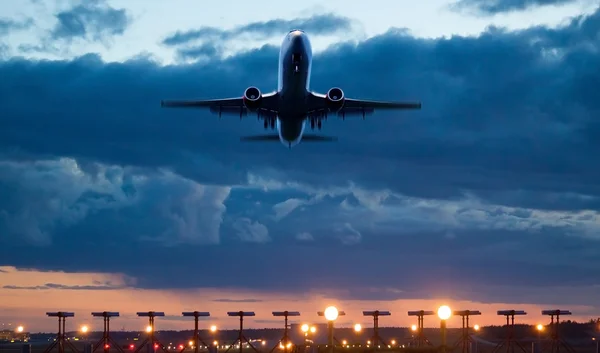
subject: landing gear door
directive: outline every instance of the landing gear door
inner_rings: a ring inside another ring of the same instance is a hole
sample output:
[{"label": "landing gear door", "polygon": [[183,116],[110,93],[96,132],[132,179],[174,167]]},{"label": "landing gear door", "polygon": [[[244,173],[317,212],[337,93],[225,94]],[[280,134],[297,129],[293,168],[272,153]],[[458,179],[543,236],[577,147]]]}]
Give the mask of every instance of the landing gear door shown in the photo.
[{"label": "landing gear door", "polygon": [[299,72],[299,69],[302,58],[302,55],[300,54],[295,53],[293,54],[292,55],[292,61],[294,68],[294,72],[297,73]]}]

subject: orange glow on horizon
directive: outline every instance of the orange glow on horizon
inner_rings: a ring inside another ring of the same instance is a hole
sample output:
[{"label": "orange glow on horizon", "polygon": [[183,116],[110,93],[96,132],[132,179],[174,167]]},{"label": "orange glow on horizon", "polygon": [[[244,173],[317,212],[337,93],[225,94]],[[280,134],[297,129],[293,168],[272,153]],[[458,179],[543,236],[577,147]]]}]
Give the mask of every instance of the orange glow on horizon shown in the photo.
[{"label": "orange glow on horizon", "polygon": [[[30,332],[55,332],[57,320],[44,316],[46,311],[71,311],[84,320],[92,320],[90,313],[99,309],[91,303],[113,303],[106,310],[120,312],[121,316],[112,320],[113,325],[144,329],[148,323],[147,319],[136,317],[135,312],[153,310],[164,311],[166,315],[180,316],[182,311],[188,311],[191,303],[195,306],[209,308],[213,322],[221,329],[236,329],[239,325],[238,318],[226,316],[226,311],[251,310],[256,312],[256,317],[244,320],[244,328],[265,328],[264,324],[256,321],[270,316],[274,307],[289,307],[289,300],[296,300],[294,310],[300,311],[307,320],[324,324],[324,318],[317,317],[316,312],[322,310],[330,304],[335,296],[336,290],[308,292],[302,295],[285,293],[228,289],[157,290],[128,288],[111,290],[95,290],[9,289],[1,288],[0,295],[3,299],[0,303],[0,310],[3,314],[3,320],[21,323]],[[366,308],[383,307],[393,312],[404,313],[393,316],[390,320],[382,319],[379,326],[396,326],[411,327],[414,318],[406,315],[406,311],[423,309],[436,311],[442,302],[453,308],[473,308],[484,313],[478,319],[480,325],[502,325],[502,319],[495,315],[496,311],[515,306],[509,303],[497,303],[485,304],[468,301],[453,301],[444,297],[444,300],[399,299],[395,301],[357,300],[342,301],[339,306],[347,315],[336,318],[336,327],[352,327],[363,319],[362,311]],[[128,283],[123,277],[115,274],[99,274],[23,271],[17,271],[11,267],[0,267],[4,272],[0,272],[0,283],[20,287],[42,286],[46,283],[60,283],[66,285],[92,285],[96,282]],[[535,325],[548,319],[540,313],[546,306],[520,304],[519,308],[535,314],[519,317],[517,323]],[[193,328],[193,322],[164,320],[157,316],[156,323],[161,330],[188,330]],[[251,305],[212,301],[219,298],[227,298],[232,300],[259,299]],[[439,327],[439,319],[435,316],[426,316],[424,321],[425,327]],[[67,318],[66,331],[81,330],[81,325]],[[461,327],[461,317],[452,316],[448,320],[448,327]],[[590,307],[573,305],[568,308],[573,312],[589,312]],[[584,322],[590,319],[586,316],[572,315],[569,319]],[[210,325],[201,323],[201,329],[210,329]],[[310,325],[309,332],[315,332],[317,327]]]}]

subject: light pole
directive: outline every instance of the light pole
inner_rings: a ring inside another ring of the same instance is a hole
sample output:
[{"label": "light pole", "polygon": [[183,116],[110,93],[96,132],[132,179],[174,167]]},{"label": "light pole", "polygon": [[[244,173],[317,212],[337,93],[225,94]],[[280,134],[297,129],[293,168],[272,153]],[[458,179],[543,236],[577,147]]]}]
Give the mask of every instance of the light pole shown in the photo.
[{"label": "light pole", "polygon": [[[539,325],[536,325],[537,335],[537,349],[538,353],[541,353],[541,333],[543,332],[544,328],[545,327],[541,324],[537,324]],[[532,345],[532,352],[535,353],[536,351],[535,349],[534,351],[533,342]]]},{"label": "light pole", "polygon": [[[476,324],[473,327],[473,328],[475,332],[479,332],[480,328],[480,325]],[[473,340],[475,341],[475,353],[479,353],[478,350],[478,341],[477,339]],[[533,351],[532,353],[534,353]]]},{"label": "light pole", "polygon": [[81,325],[80,332],[82,333],[82,337],[84,341],[84,342],[88,343],[87,342],[88,335],[87,334],[89,330],[89,327],[87,325],[83,325],[82,327]]},{"label": "light pole", "polygon": [[333,334],[335,320],[338,318],[339,313],[336,307],[332,306],[326,308],[324,312],[325,317],[328,322],[328,345],[330,345],[333,349],[334,343],[334,332]]},{"label": "light pole", "polygon": [[443,305],[441,306],[440,306],[437,312],[438,316],[441,320],[440,325],[441,330],[442,346],[442,353],[445,353],[447,344],[446,341],[446,321],[450,318],[452,314],[452,310],[447,305]]}]

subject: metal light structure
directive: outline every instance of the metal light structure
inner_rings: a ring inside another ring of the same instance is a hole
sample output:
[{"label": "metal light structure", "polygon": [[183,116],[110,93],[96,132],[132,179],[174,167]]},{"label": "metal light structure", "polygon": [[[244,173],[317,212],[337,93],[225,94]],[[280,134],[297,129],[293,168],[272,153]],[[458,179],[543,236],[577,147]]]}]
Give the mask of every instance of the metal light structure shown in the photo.
[{"label": "metal light structure", "polygon": [[243,321],[244,317],[252,317],[257,315],[251,311],[237,311],[235,312],[227,312],[227,316],[235,316],[239,317],[240,324],[239,328],[238,337],[234,343],[228,347],[228,349],[224,352],[227,353],[235,344],[235,343],[239,342],[239,353],[243,353],[243,346],[244,340],[256,353],[260,353],[258,351],[251,343],[243,334]]},{"label": "metal light structure", "polygon": [[58,345],[58,353],[65,353],[65,345],[68,345],[70,349],[74,352],[79,352],[70,341],[66,340],[66,318],[75,316],[74,312],[48,312],[45,314],[49,317],[58,317],[58,331],[56,340],[43,352],[48,353]]},{"label": "metal light structure", "polygon": [[408,316],[417,316],[418,320],[417,329],[416,328],[417,334],[415,338],[414,336],[412,342],[417,341],[417,347],[421,347],[426,344],[432,347],[432,343],[425,337],[424,332],[424,316],[435,315],[434,311],[418,310],[416,311],[408,311]]},{"label": "metal light structure", "polygon": [[474,341],[471,336],[469,329],[470,329],[469,322],[469,316],[481,315],[481,312],[477,310],[460,310],[455,312],[454,310],[453,315],[457,316],[461,316],[462,320],[461,337],[455,344],[455,348],[462,344],[462,353],[471,353],[471,347]]},{"label": "metal light structure", "polygon": [[272,353],[279,345],[279,344],[283,343],[284,351],[286,353],[288,352],[288,344],[291,343],[288,332],[289,327],[288,322],[288,316],[300,316],[300,312],[296,311],[275,311],[271,314],[276,317],[284,317],[284,335],[271,350]]},{"label": "metal light structure", "polygon": [[328,347],[330,348],[330,352],[334,352],[335,346],[334,341],[337,341],[334,336],[334,323],[336,319],[340,316],[344,316],[346,312],[340,311],[334,306],[329,306],[322,312],[316,312],[320,316],[324,316],[328,323]]},{"label": "metal light structure", "polygon": [[[194,317],[194,326],[193,341],[190,341],[189,347],[194,347],[194,353],[198,353],[200,341],[203,344],[208,347],[208,346],[199,336],[199,317],[210,317],[210,312],[204,312],[194,311],[192,312],[182,312],[183,317]],[[183,347],[179,352],[183,352],[187,347]]]},{"label": "metal light structure", "polygon": [[441,335],[442,345],[442,352],[445,353],[447,349],[447,332],[446,322],[452,315],[452,311],[449,306],[445,305],[443,305],[438,308],[437,313],[438,316],[440,320]]},{"label": "metal light structure", "polygon": [[374,347],[376,350],[379,349],[379,342],[383,342],[385,344],[384,340],[380,337],[379,332],[379,316],[390,316],[392,312],[383,310],[382,311],[378,310],[373,310],[375,311],[363,311],[363,316],[372,316],[373,318],[373,336],[371,339],[373,342]]},{"label": "metal light structure", "polygon": [[165,353],[169,353],[163,344],[157,340],[155,336],[156,330],[155,321],[155,317],[163,317],[165,316],[164,312],[147,311],[149,312],[138,312],[136,313],[138,317],[148,317],[149,323],[148,325],[150,329],[148,333],[149,335],[137,348],[134,353],[140,352],[143,347],[147,344],[153,345],[155,349],[160,347]]},{"label": "metal light structure", "polygon": [[[569,310],[551,309],[553,310],[541,310],[542,315],[547,315],[551,317],[550,329],[551,345],[550,353],[558,353],[560,348],[561,347],[565,348],[566,352],[575,353],[574,349],[566,342],[560,338],[559,331],[560,316],[567,315],[573,315]],[[554,317],[557,317],[555,322]]]},{"label": "metal light structure", "polygon": [[96,351],[101,345],[105,353],[108,353],[110,349],[112,343],[115,348],[120,352],[123,352],[119,345],[114,343],[109,334],[110,330],[110,317],[118,317],[120,316],[119,312],[111,312],[106,311],[102,312],[93,312],[90,314],[94,317],[103,317],[103,334],[102,338],[93,345],[92,352]]},{"label": "metal light structure", "polygon": [[514,329],[514,316],[519,315],[517,316],[527,315],[526,311],[518,310],[497,310],[497,315],[506,317],[507,335],[505,339],[497,344],[491,353],[496,353],[501,348],[505,345],[507,352],[514,352],[514,345],[517,345],[523,353],[528,353],[525,349],[519,342],[515,340]]}]

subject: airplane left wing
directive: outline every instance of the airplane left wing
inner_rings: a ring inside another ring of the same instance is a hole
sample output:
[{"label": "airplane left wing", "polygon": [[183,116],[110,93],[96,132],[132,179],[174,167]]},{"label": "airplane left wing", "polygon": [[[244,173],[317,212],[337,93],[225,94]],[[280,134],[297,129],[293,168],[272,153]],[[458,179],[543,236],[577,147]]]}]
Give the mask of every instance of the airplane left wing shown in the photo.
[{"label": "airplane left wing", "polygon": [[[220,116],[224,114],[229,115],[235,114],[241,116],[239,117],[247,116],[250,111],[245,105],[243,97],[237,97],[233,98],[212,99],[204,100],[165,100],[161,101],[161,107],[176,108],[209,108],[211,112],[216,113]],[[252,110],[260,116],[264,116],[268,117],[277,116],[278,109],[276,92],[263,95],[258,103],[256,108]]]},{"label": "airplane left wing", "polygon": [[[343,118],[347,116],[354,116],[358,115],[364,117],[371,114],[376,110],[392,110],[421,109],[421,102],[400,102],[380,101],[345,98],[342,108],[335,113]],[[311,110],[309,115],[312,116],[326,115],[330,106],[326,94],[312,93],[311,96]]]}]

